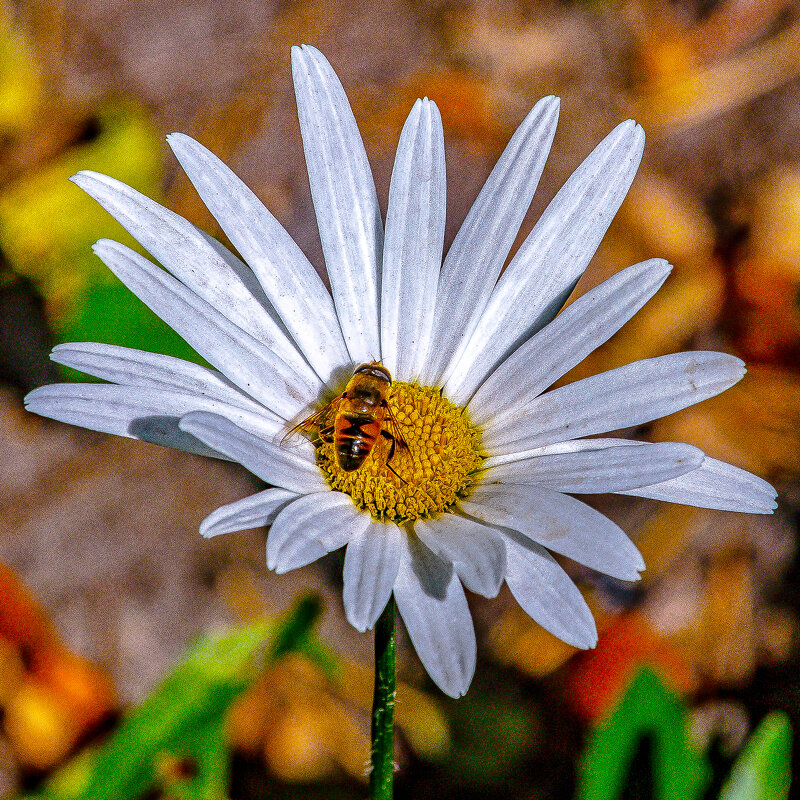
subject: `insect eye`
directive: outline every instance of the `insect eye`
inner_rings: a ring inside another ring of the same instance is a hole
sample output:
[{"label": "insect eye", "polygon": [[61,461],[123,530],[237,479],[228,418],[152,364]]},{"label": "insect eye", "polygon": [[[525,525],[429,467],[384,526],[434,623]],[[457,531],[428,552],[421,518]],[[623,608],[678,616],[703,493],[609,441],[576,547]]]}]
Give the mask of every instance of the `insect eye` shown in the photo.
[{"label": "insect eye", "polygon": [[368,375],[377,379],[391,383],[391,376],[388,370],[379,364],[362,364],[354,370],[354,375],[361,374]]}]

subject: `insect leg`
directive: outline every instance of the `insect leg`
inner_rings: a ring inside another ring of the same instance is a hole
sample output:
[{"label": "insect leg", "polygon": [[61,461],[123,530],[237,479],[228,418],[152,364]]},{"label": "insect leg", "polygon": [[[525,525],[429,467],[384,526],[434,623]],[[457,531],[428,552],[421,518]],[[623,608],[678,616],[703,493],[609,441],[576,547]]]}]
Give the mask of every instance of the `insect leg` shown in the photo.
[{"label": "insect leg", "polygon": [[396,439],[394,435],[390,432],[383,428],[380,435],[387,439],[387,440],[391,442],[390,447],[389,453],[387,459],[387,463],[392,459],[395,453],[396,445]]},{"label": "insect leg", "polygon": [[408,485],[408,482],[397,473],[390,463],[395,454],[396,444],[396,439],[390,432],[384,429],[385,430],[381,430],[381,436],[391,443],[388,455],[385,464],[388,469],[404,484]]},{"label": "insect leg", "polygon": [[387,401],[385,399],[382,404],[382,405],[385,410],[385,415],[387,422],[388,431],[393,437],[397,447],[402,450],[409,449],[407,444],[400,430],[400,427]]},{"label": "insect leg", "polygon": [[334,425],[330,425],[319,430],[318,436],[324,443],[329,444],[334,442],[334,433],[335,429]]}]

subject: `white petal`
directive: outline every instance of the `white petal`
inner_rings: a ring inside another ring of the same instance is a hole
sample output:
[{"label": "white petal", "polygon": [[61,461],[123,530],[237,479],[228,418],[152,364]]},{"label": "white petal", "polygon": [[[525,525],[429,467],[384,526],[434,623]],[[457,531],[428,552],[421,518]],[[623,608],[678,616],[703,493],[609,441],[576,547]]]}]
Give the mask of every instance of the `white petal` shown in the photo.
[{"label": "white petal", "polygon": [[604,493],[634,489],[678,477],[698,468],[703,463],[704,455],[698,448],[680,443],[665,443],[655,444],[616,440],[609,446],[604,439],[581,440],[586,449],[569,452],[544,454],[488,467],[482,480],[482,484],[516,484],[531,485],[569,493]]},{"label": "white petal", "polygon": [[483,445],[493,455],[523,451],[548,444],[639,425],[670,414],[720,393],[738,382],[745,374],[744,363],[739,359],[723,353],[694,351],[674,354],[643,360],[581,380],[541,395],[506,421],[484,425]]},{"label": "white petal", "polygon": [[364,529],[352,536],[347,546],[343,570],[343,600],[347,619],[356,629],[362,632],[373,627],[390,598],[398,571],[403,546],[401,539],[406,535],[394,524],[371,521]]},{"label": "white petal", "polygon": [[427,353],[431,334],[445,229],[446,191],[444,139],[440,114],[435,104],[426,99],[416,102],[402,131],[392,174],[387,213],[381,289],[381,344],[382,362],[398,380],[410,380],[416,377]]},{"label": "white petal", "polygon": [[119,181],[97,173],[84,170],[70,179],[96,200],[136,238],[159,262],[192,291],[243,330],[278,354],[283,360],[299,369],[305,366],[297,349],[270,315],[271,311],[263,301],[263,291],[250,270],[230,252],[186,220]]},{"label": "white petal", "polygon": [[476,639],[470,611],[461,583],[451,565],[441,560],[415,537],[403,537],[403,553],[394,590],[397,606],[415,649],[428,673],[441,690],[451,697],[459,697],[466,693],[474,673],[476,660]]},{"label": "white petal", "polygon": [[331,297],[315,270],[295,242],[249,188],[221,161],[203,146],[186,135],[175,133],[167,137],[170,146],[201,197],[231,242],[253,270],[270,302],[291,335],[321,379],[326,383],[335,368],[350,361]]},{"label": "white petal", "polygon": [[591,439],[581,439],[565,441],[534,448],[528,450],[499,455],[487,456],[481,466],[486,469],[497,466],[530,458],[554,454],[575,453],[608,447],[631,445],[644,445],[649,443],[633,440],[629,440],[618,438],[593,438]]},{"label": "white petal", "polygon": [[644,145],[644,132],[631,120],[616,127],[595,149],[568,180],[550,204],[499,280],[474,332],[448,370],[445,382],[446,393],[453,403],[462,404],[471,396],[483,380],[506,356],[555,317],[588,264],[630,187],[641,159]]},{"label": "white petal", "polygon": [[504,485],[500,486],[480,485],[461,506],[466,513],[489,524],[518,531],[539,544],[600,572],[623,580],[634,581],[639,579],[639,572],[646,567],[636,547],[617,525],[594,509],[576,499],[552,490],[531,486]]},{"label": "white petal", "polygon": [[584,649],[595,647],[597,641],[596,627],[591,612],[578,589],[569,577],[544,548],[518,534],[507,539],[507,583],[513,595],[524,611],[549,632],[571,645]]},{"label": "white petal", "polygon": [[764,480],[744,470],[707,456],[699,468],[682,476],[653,485],[620,492],[625,494],[705,508],[740,512],[770,514],[777,506],[775,489]]},{"label": "white petal", "polygon": [[453,563],[455,571],[469,590],[486,597],[496,597],[505,576],[506,559],[505,546],[502,536],[494,529],[458,515],[447,514],[428,521],[419,521],[414,524],[414,531],[433,552],[445,560]]},{"label": "white petal", "polygon": [[95,252],[123,283],[195,349],[202,356],[251,396],[285,419],[291,419],[317,399],[322,388],[320,381],[305,363],[300,371],[289,365],[262,343],[256,340],[164,271],[126,246],[109,240],[101,240],[94,247]]},{"label": "white petal", "polygon": [[519,127],[505,149],[457,234],[445,258],[439,282],[431,344],[420,379],[423,384],[436,386],[458,348],[468,340],[479,320],[529,207],[548,155],[556,128],[559,108],[559,99],[551,96],[539,100]]},{"label": "white petal", "polygon": [[200,411],[182,417],[179,424],[181,430],[191,434],[212,448],[241,464],[251,472],[266,482],[296,492],[320,492],[328,489],[320,471],[311,460],[241,428],[228,419],[217,414]]},{"label": "white petal", "polygon": [[52,350],[51,359],[56,362],[101,379],[125,386],[139,386],[180,392],[217,400],[258,413],[264,413],[263,406],[259,405],[238,389],[220,373],[197,364],[173,357],[119,346],[90,342],[60,344]]},{"label": "white petal", "polygon": [[208,538],[227,533],[261,527],[271,524],[279,512],[290,502],[298,498],[298,494],[283,489],[271,488],[218,508],[203,520],[200,526],[200,534]]},{"label": "white petal", "polygon": [[292,64],[299,119],[313,200],[324,254],[336,309],[351,358],[356,364],[380,359],[378,311],[378,270],[381,258],[383,231],[376,191],[366,154],[353,114],[340,81],[323,55],[312,46],[292,47]]},{"label": "white petal", "polygon": [[559,314],[554,320],[516,350],[483,383],[469,402],[470,417],[476,425],[482,425],[491,420],[497,422],[515,413],[520,406],[530,402],[618,331],[658,291],[672,268],[664,259],[651,259],[623,270],[579,298]]},{"label": "white petal", "polygon": [[283,429],[283,421],[263,409],[259,415],[217,400],[192,394],[140,386],[120,386],[108,384],[75,383],[43,386],[30,393],[25,399],[27,410],[59,421],[93,430],[137,439],[211,457],[226,458],[218,449],[206,445],[179,429],[179,419],[190,412],[204,410],[230,418],[239,425],[265,438],[277,438]]},{"label": "white petal", "polygon": [[357,509],[348,495],[328,490],[324,492],[306,495],[291,503],[280,512],[271,527],[267,541],[267,566],[280,574],[304,566],[324,555],[345,545],[353,535],[357,535],[369,524],[370,515]]}]

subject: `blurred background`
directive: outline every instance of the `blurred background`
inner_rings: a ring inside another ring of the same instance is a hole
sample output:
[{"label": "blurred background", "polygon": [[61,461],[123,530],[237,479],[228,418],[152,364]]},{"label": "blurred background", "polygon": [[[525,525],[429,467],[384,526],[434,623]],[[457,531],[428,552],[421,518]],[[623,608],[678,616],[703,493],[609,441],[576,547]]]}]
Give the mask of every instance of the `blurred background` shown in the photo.
[{"label": "blurred background", "polygon": [[568,381],[641,358],[692,348],[733,352],[749,363],[745,380],[721,396],[634,432],[643,439],[686,441],[775,483],[782,503],[773,517],[737,515],[627,498],[590,498],[636,540],[649,566],[640,585],[622,584],[569,565],[596,616],[602,637],[596,650],[580,654],[537,627],[505,593],[492,602],[471,598],[481,645],[476,679],[465,699],[451,702],[430,683],[403,638],[398,707],[397,798],[786,798],[789,792],[790,728],[800,732],[797,535],[800,453],[800,4],[791,0],[593,0],[564,2],[269,0],[82,0],[4,1],[0,11],[0,798],[92,799],[357,798],[365,795],[371,696],[372,635],[358,635],[343,619],[337,558],[280,577],[265,571],[262,529],[204,542],[196,527],[212,509],[261,488],[242,468],[49,422],[21,411],[25,391],[65,377],[47,357],[57,341],[96,340],[192,358],[194,354],[105,270],[89,248],[101,236],[131,242],[111,218],[65,179],[80,168],[106,172],[159,200],[216,236],[221,234],[166,148],[164,134],[179,130],[197,138],[238,171],[324,273],[300,139],[289,67],[289,46],[306,42],[322,48],[343,81],[364,138],[384,211],[395,145],[405,116],[419,95],[436,100],[445,125],[448,183],[447,247],[510,134],[539,96],[562,96],[561,120],[551,156],[518,243],[568,175],[614,125],[630,116],[644,124],[649,143],[634,186],[577,292],[646,257],[665,256],[676,268],[663,289],[632,322],[564,380]]}]

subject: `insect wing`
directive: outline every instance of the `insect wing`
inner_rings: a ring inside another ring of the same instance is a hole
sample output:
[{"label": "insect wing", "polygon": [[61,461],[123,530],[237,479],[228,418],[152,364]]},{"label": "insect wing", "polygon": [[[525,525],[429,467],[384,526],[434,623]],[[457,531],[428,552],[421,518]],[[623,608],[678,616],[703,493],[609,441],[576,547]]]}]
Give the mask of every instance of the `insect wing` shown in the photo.
[{"label": "insect wing", "polygon": [[326,426],[331,418],[335,416],[343,396],[335,398],[318,411],[312,414],[290,429],[285,433],[280,442],[280,446],[286,446],[289,441],[296,435],[302,435],[313,441],[318,438],[320,430]]}]

